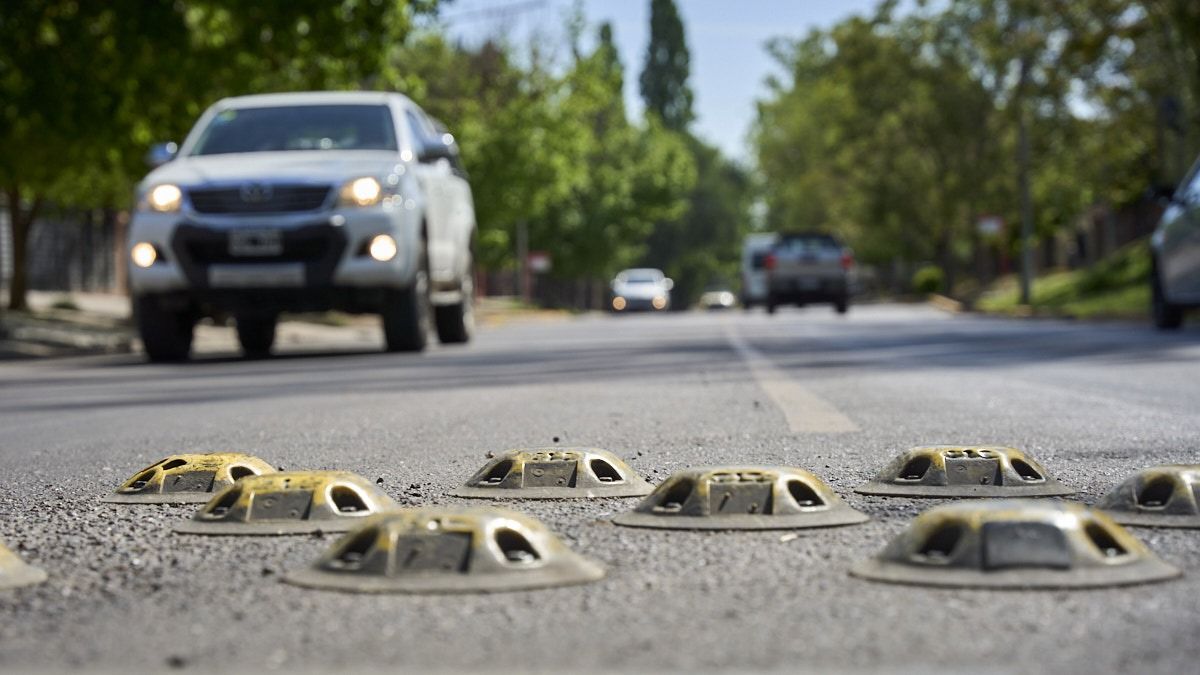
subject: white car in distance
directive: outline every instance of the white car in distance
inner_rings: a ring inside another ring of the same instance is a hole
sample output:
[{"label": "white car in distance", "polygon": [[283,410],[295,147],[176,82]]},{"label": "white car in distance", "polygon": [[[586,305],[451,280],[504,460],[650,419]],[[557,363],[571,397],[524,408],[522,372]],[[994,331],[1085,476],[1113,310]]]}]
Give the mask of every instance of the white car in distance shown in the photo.
[{"label": "white car in distance", "polygon": [[649,268],[626,269],[617,274],[611,284],[612,294],[611,308],[616,313],[639,311],[664,311],[670,308],[670,292],[674,285],[672,280],[666,277],[661,270]]},{"label": "white car in distance", "polygon": [[129,235],[130,283],[135,320],[148,357],[156,362],[187,359],[196,322],[204,316],[234,316],[240,345],[248,356],[262,356],[270,352],[280,312],[338,311],[380,314],[389,351],[422,351],[434,327],[442,343],[468,342],[473,330],[473,245],[476,226],[471,192],[453,137],[409,99],[399,94],[366,92],[318,92],[247,96],[221,100],[204,113],[181,146],[160,143],[146,158],[155,167],[140,184]]}]

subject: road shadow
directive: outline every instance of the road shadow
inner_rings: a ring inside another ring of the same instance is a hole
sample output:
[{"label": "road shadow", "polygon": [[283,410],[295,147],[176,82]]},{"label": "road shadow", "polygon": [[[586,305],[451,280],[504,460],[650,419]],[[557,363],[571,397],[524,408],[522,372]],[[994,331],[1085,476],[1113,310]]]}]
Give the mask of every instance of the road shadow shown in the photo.
[{"label": "road shadow", "polygon": [[[0,400],[0,411],[12,413],[187,405],[216,401],[422,391],[556,384],[570,385],[616,380],[656,382],[696,377],[707,386],[749,381],[750,374],[723,332],[731,325],[758,351],[802,382],[807,371],[829,380],[872,372],[930,369],[994,369],[1087,359],[1097,365],[1141,363],[1195,363],[1200,330],[1166,334],[1138,327],[1056,322],[1028,322],[965,318],[933,322],[893,321],[819,326],[820,332],[799,324],[689,324],[690,334],[671,337],[631,334],[627,338],[611,325],[613,345],[587,331],[568,341],[560,334],[540,346],[525,333],[472,347],[440,347],[422,354],[391,354],[372,349],[290,351],[267,359],[247,360],[232,354],[220,354],[186,363],[145,365],[136,357],[90,360],[76,368],[46,377],[9,378],[0,388],[18,394]],[[780,333],[779,328],[801,328],[795,336]]]}]

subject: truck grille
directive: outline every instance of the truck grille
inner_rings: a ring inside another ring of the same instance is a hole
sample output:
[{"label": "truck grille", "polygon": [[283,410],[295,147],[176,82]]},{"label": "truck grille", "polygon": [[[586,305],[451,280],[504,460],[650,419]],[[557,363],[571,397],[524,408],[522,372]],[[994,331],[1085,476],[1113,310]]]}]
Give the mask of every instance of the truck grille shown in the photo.
[{"label": "truck grille", "polygon": [[282,250],[278,255],[240,256],[230,252],[228,233],[223,231],[192,228],[176,236],[176,246],[182,247],[189,261],[199,264],[257,263],[314,262],[329,256],[332,252],[339,255],[344,237],[333,227],[328,225],[314,225],[285,231],[281,238]]},{"label": "truck grille", "polygon": [[327,186],[289,185],[278,185],[249,183],[244,185],[232,187],[190,189],[188,194],[192,207],[197,213],[212,214],[268,213],[282,213],[315,211],[325,204],[331,188]]}]

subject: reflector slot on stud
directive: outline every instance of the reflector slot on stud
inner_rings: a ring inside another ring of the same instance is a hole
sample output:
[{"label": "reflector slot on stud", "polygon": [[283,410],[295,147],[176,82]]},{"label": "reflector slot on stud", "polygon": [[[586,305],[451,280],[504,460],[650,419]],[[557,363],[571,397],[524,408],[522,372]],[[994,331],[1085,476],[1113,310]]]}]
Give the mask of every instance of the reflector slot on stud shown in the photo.
[{"label": "reflector slot on stud", "polygon": [[825,503],[815,489],[803,481],[799,480],[790,480],[787,484],[789,494],[796,503],[798,507],[805,508],[824,507]]}]

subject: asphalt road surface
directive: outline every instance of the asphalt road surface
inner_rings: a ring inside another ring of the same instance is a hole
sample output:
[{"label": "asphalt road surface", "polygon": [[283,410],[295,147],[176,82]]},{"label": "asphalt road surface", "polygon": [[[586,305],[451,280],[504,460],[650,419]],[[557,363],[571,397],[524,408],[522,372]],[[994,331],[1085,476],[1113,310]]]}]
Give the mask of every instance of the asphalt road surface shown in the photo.
[{"label": "asphalt road surface", "polygon": [[[88,668],[125,672],[179,668],[194,672],[375,670],[640,671],[652,670],[1194,672],[1200,657],[1200,530],[1132,530],[1186,575],[1177,581],[1129,588],[1074,591],[939,590],[872,583],[848,577],[847,566],[878,551],[914,514],[938,502],[862,496],[850,492],[897,452],[920,443],[993,443],[1025,448],[1089,503],[1139,467],[1168,462],[1200,463],[1200,331],[1163,335],[1138,325],[1006,320],[951,316],[926,307],[863,306],[840,318],[824,307],[764,313],[607,317],[503,326],[483,332],[470,348],[437,348],[419,356],[379,354],[377,334],[335,346],[284,345],[282,357],[243,362],[231,354],[209,354],[188,365],[144,365],[133,355],[0,364],[0,538],[52,576],[43,586],[0,593],[0,670]],[[374,596],[307,590],[280,583],[280,574],[305,565],[334,540],[334,535],[267,538],[183,536],[169,531],[195,507],[102,505],[96,500],[138,469],[177,451],[247,451],[287,468],[347,469],[368,477],[405,505],[465,502],[444,495],[482,465],[485,453],[514,446],[608,447],[654,482],[688,465],[722,463],[786,464],[812,469],[873,520],[863,526],[784,532],[668,532],[615,527],[606,519],[637,502],[619,499],[512,503],[547,523],[575,549],[604,563],[609,576],[591,585],[494,595]]]}]

